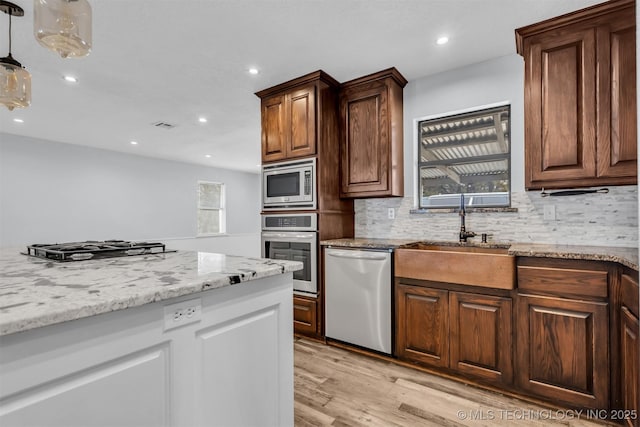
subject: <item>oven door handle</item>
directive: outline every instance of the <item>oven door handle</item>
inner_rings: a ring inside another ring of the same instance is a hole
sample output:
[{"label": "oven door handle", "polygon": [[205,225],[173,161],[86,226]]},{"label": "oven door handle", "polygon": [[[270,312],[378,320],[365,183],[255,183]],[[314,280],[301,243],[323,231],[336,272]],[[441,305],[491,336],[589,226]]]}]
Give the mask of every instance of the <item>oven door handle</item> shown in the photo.
[{"label": "oven door handle", "polygon": [[296,233],[288,232],[284,233],[270,232],[262,232],[262,238],[266,240],[283,239],[288,241],[301,240],[307,240],[316,238],[316,232],[308,233]]}]

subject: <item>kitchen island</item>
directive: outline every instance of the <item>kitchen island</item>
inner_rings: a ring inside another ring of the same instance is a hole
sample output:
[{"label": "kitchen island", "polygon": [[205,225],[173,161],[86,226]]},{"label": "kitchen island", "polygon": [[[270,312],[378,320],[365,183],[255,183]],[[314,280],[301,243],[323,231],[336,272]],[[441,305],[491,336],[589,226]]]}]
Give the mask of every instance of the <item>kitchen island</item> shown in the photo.
[{"label": "kitchen island", "polygon": [[292,272],[302,268],[302,263],[183,251],[108,259],[61,263],[27,256],[14,249],[0,252],[0,425],[128,426],[201,425],[293,425]]}]

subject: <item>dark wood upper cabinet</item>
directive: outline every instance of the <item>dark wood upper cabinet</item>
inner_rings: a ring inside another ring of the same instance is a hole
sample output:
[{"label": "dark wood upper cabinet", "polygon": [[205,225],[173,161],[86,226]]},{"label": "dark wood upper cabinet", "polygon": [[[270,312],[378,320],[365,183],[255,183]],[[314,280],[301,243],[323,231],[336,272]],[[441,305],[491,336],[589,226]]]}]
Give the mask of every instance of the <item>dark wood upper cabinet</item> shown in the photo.
[{"label": "dark wood upper cabinet", "polygon": [[407,83],[406,79],[394,68],[382,71],[341,84],[339,96],[341,175],[341,187],[340,196],[344,198],[363,198],[370,197],[403,196],[403,88]]},{"label": "dark wood upper cabinet", "polygon": [[525,59],[525,185],[527,189],[582,187],[586,186],[635,184],[637,180],[637,152],[635,34],[635,0],[615,0],[515,30],[517,50]]},{"label": "dark wood upper cabinet", "polygon": [[[322,133],[323,127],[323,112],[328,111],[331,116],[335,115],[335,98],[330,95],[326,95],[327,92],[336,92],[338,83],[323,71],[318,71],[256,93],[261,99],[262,159],[263,163],[313,156],[317,154],[318,139],[325,137]],[[327,103],[328,98],[332,101]]]},{"label": "dark wood upper cabinet", "polygon": [[608,47],[598,51],[599,79],[598,89],[601,97],[606,100],[600,107],[598,121],[598,139],[601,143],[602,149],[599,153],[598,176],[607,177],[623,177],[636,176],[637,166],[637,143],[636,52],[636,30],[633,9],[629,8],[614,15],[610,25],[598,27],[598,45]]},{"label": "dark wood upper cabinet", "polygon": [[285,95],[276,95],[265,99],[261,103],[262,127],[262,161],[279,160],[286,158],[286,148],[284,140],[285,106]]}]

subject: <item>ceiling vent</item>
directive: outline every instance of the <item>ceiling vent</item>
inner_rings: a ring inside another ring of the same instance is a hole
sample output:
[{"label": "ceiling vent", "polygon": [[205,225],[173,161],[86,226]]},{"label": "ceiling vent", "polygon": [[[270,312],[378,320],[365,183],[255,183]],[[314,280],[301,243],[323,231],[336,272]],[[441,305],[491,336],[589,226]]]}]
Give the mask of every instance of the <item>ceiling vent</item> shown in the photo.
[{"label": "ceiling vent", "polygon": [[158,122],[153,123],[153,127],[154,126],[161,129],[171,129],[177,126],[166,122],[160,121]]}]

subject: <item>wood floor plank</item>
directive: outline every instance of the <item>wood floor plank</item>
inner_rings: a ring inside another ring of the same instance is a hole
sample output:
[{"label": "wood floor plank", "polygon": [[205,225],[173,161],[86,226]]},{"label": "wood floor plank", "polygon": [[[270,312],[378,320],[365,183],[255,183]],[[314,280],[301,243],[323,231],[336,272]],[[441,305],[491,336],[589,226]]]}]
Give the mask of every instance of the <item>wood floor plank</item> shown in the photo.
[{"label": "wood floor plank", "polygon": [[582,419],[548,418],[562,413],[508,396],[475,387],[376,358],[360,354],[312,340],[298,338],[294,341],[295,357],[294,383],[295,395],[295,426],[336,426],[368,427],[445,426],[455,427],[468,426],[476,427],[502,425],[506,426],[593,427],[607,425],[616,425]]},{"label": "wood floor plank", "polygon": [[302,403],[297,398],[294,402],[294,421],[296,426],[301,426],[305,425],[314,426],[329,426],[334,422],[335,418]]}]

